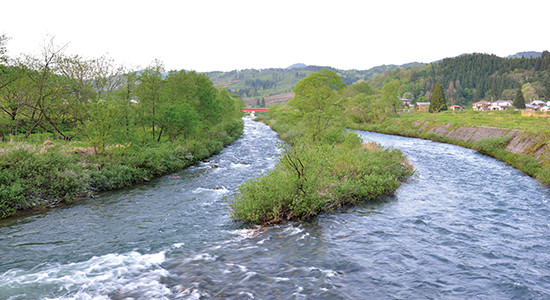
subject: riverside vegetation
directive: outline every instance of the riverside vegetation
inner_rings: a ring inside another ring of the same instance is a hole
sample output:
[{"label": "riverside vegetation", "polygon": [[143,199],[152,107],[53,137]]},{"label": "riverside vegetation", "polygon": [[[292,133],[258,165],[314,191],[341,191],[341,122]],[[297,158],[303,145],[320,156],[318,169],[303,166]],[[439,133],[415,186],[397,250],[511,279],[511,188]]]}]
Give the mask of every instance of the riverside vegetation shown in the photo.
[{"label": "riverside vegetation", "polygon": [[[455,144],[476,150],[499,159],[523,171],[546,185],[550,185],[550,154],[548,150],[550,129],[550,120],[545,113],[534,113],[527,115],[515,110],[495,112],[471,111],[455,112],[448,111],[435,114],[418,112],[396,116],[391,116],[377,123],[348,122],[349,128],[427,139],[442,142]],[[492,131],[492,134],[478,138],[458,138],[453,136],[452,131],[475,129],[481,132],[486,131]],[[507,150],[513,139],[524,146],[513,152]],[[496,133],[491,128],[502,129]]]},{"label": "riverside vegetation", "polygon": [[53,42],[46,43],[40,57],[27,56],[13,60],[5,56],[5,36],[0,37],[0,218],[4,218],[24,209],[70,201],[80,196],[87,196],[95,191],[115,189],[146,181],[155,176],[170,173],[195,163],[220,150],[242,134],[242,100],[223,89],[215,88],[206,75],[182,71],[165,72],[161,62],[157,61],[142,71],[131,71],[107,58],[89,59],[64,54],[63,48],[56,47]]},{"label": "riverside vegetation", "polygon": [[358,86],[347,88],[335,72],[328,70],[323,70],[309,74],[296,85],[294,92],[295,96],[285,107],[271,106],[264,120],[277,131],[286,144],[286,148],[278,165],[266,175],[249,181],[240,186],[237,194],[230,202],[233,218],[240,221],[256,223],[277,223],[293,220],[303,220],[346,205],[375,199],[383,195],[393,193],[405,179],[413,173],[412,167],[408,164],[404,155],[399,150],[383,149],[375,144],[362,144],[361,139],[354,133],[346,130],[344,124],[342,99],[349,93],[357,93]]}]

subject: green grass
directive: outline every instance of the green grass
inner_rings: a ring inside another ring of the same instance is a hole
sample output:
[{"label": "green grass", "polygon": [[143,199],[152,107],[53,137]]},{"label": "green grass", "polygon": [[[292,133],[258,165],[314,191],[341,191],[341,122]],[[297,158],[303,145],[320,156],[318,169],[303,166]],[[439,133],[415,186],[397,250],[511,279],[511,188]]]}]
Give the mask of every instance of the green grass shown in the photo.
[{"label": "green grass", "polygon": [[447,123],[463,126],[491,126],[501,128],[516,129],[521,130],[526,132],[550,134],[550,118],[545,116],[550,116],[543,113],[534,114],[541,117],[532,117],[522,116],[521,112],[517,111],[478,111],[466,110],[461,112],[446,111],[435,114],[424,112],[417,112],[409,114],[403,114],[398,117],[406,123],[412,123],[416,121],[424,122]]},{"label": "green grass", "polygon": [[[435,114],[419,112],[408,114],[404,114],[386,119],[382,124],[360,124],[348,122],[350,128],[433,140],[468,147],[501,160],[537,179],[546,185],[550,185],[550,162],[546,157],[550,157],[550,153],[537,158],[533,155],[534,151],[549,143],[550,129],[550,120],[544,113],[534,114],[538,117],[530,116],[524,116],[519,112],[514,111],[494,112],[480,112],[467,110],[462,112],[454,112],[448,111]],[[450,124],[451,128],[479,126],[488,126],[513,130],[519,130],[540,141],[532,149],[528,149],[523,153],[518,154],[507,152],[505,148],[511,140],[511,136],[490,137],[471,142],[453,139],[429,131],[436,126],[444,126]]]},{"label": "green grass", "polygon": [[[241,135],[243,127],[242,121],[238,120],[219,125],[190,139],[140,145],[109,146],[104,153],[96,154],[90,144],[80,142],[50,141],[40,143],[20,142],[0,143],[0,218],[5,218],[21,210],[63,202],[70,202],[82,196],[87,196],[96,191],[117,189],[149,180],[154,177],[174,172],[196,163],[219,151]],[[40,142],[41,137],[35,139]]]}]

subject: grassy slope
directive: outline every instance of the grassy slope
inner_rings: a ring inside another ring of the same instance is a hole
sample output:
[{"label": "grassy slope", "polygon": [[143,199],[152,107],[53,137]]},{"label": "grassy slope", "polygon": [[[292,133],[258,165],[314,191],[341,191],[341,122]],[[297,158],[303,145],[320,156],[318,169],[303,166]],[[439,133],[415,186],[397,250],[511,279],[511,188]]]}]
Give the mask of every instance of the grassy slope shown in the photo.
[{"label": "grassy slope", "polygon": [[[550,185],[550,162],[542,156],[536,157],[531,153],[514,154],[504,150],[511,139],[506,137],[490,137],[474,142],[456,140],[430,132],[429,128],[450,124],[451,128],[459,126],[487,126],[508,129],[516,129],[537,137],[540,146],[549,144],[548,138],[550,133],[550,118],[543,114],[536,114],[536,116],[524,116],[519,112],[476,112],[472,111],[456,112],[447,111],[439,114],[421,113],[404,114],[397,117],[388,118],[380,124],[350,124],[350,128],[428,139],[447,143],[451,143],[474,149],[504,161],[513,166],[536,178],[545,184]],[[422,130],[418,125],[423,123]]]}]

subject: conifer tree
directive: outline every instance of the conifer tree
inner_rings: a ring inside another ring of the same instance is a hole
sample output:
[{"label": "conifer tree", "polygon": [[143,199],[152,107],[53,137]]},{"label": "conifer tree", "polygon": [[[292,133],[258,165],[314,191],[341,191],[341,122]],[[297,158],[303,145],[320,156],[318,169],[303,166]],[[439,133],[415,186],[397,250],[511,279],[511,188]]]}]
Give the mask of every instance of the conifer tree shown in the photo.
[{"label": "conifer tree", "polygon": [[443,110],[447,110],[446,102],[444,93],[442,85],[438,82],[434,86],[430,102],[429,111],[429,112],[434,113],[435,113],[439,112]]},{"label": "conifer tree", "polygon": [[525,102],[523,94],[521,90],[522,89],[518,89],[515,96],[513,103],[514,106],[518,109],[525,109]]}]

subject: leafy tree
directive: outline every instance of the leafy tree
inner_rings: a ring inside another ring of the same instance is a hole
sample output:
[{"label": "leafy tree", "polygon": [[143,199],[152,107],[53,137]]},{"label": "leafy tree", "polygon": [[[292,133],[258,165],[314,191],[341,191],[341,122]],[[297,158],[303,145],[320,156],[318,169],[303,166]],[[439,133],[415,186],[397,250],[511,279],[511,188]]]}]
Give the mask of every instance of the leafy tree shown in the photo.
[{"label": "leafy tree", "polygon": [[6,43],[7,45],[8,38],[5,34],[1,34],[3,35],[0,35],[0,65],[6,63],[7,61],[7,56],[5,55],[7,51]]},{"label": "leafy tree", "polygon": [[444,93],[442,85],[438,82],[437,82],[434,87],[432,93],[432,95],[430,101],[429,112],[434,113],[435,113],[439,112],[443,110],[447,110],[446,102]]},{"label": "leafy tree", "polygon": [[401,105],[398,95],[399,83],[397,80],[392,80],[385,84],[382,90],[381,100],[384,105],[390,114],[391,113],[397,116],[397,110]]},{"label": "leafy tree", "polygon": [[525,109],[525,102],[523,94],[521,89],[518,89],[514,98],[513,105],[518,109]]},{"label": "leafy tree", "polygon": [[157,109],[160,100],[161,90],[163,83],[162,73],[164,72],[164,68],[160,61],[155,61],[153,65],[142,71],[139,77],[140,82],[137,88],[136,93],[139,99],[140,112],[141,116],[140,117],[143,130],[147,131],[148,126],[150,126],[152,136],[152,140],[157,140],[156,130],[157,124]]},{"label": "leafy tree", "polygon": [[299,82],[294,89],[295,97],[289,101],[288,105],[298,114],[298,116],[306,125],[313,142],[317,141],[322,133],[333,124],[339,115],[337,108],[337,92],[344,88],[345,86],[338,74],[330,70],[324,69],[317,72],[311,73]]}]

